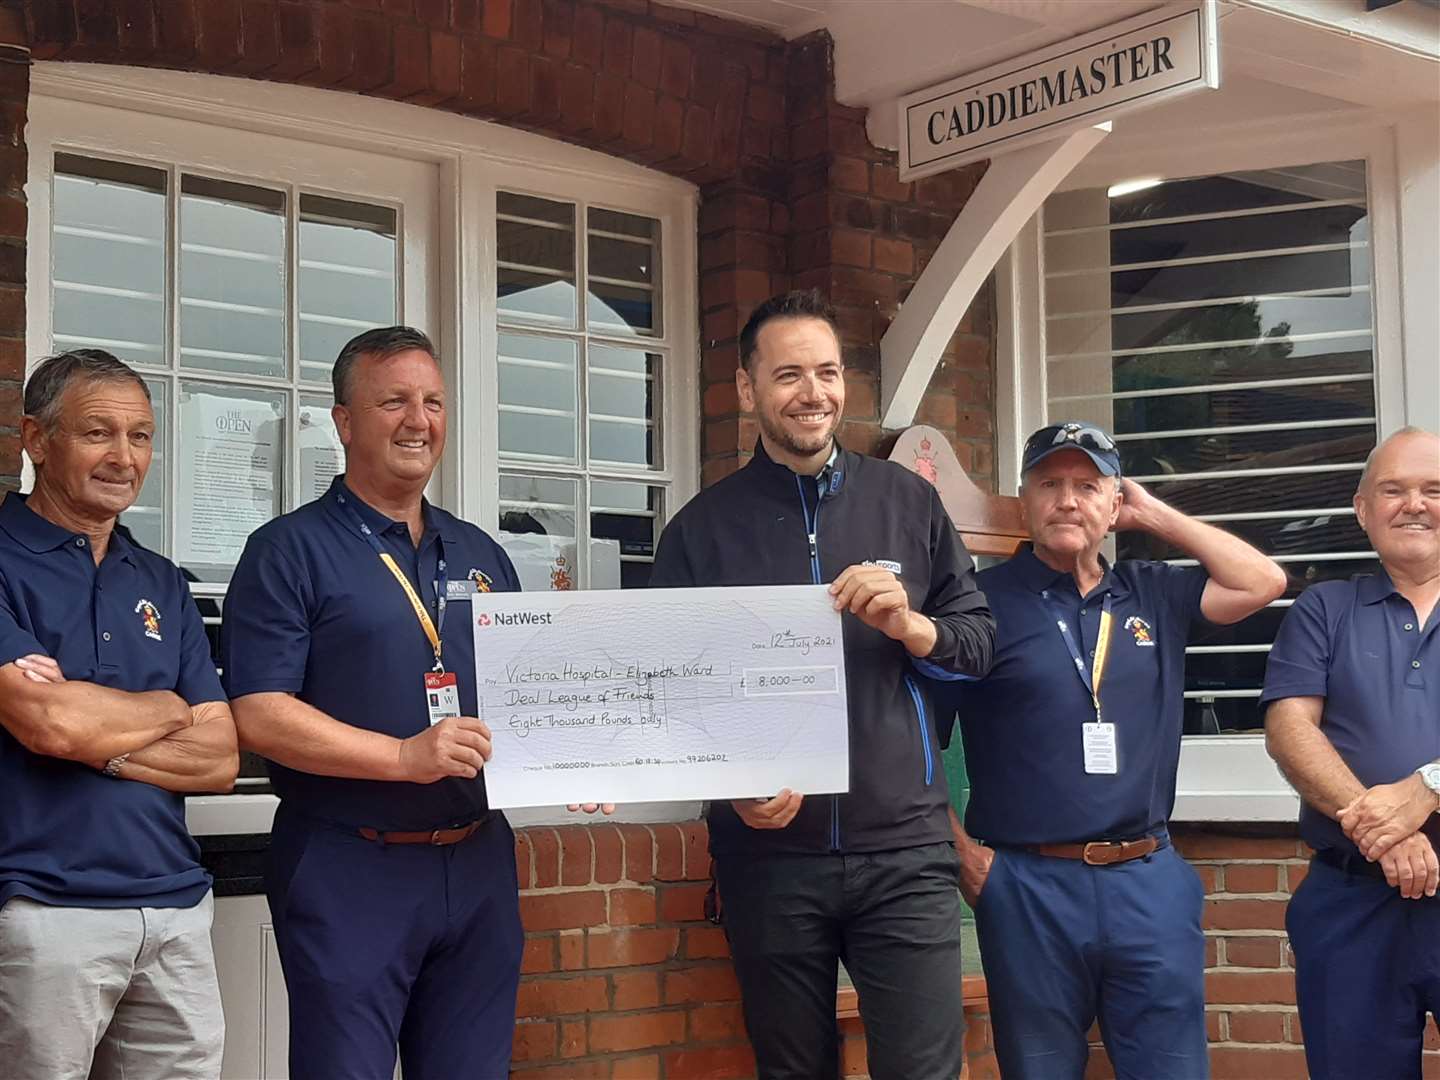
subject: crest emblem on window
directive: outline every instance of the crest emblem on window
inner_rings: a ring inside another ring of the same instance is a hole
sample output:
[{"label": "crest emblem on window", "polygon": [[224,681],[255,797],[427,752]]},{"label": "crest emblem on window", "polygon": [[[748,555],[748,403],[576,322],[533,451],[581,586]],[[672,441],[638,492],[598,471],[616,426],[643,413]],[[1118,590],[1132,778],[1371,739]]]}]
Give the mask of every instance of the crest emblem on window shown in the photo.
[{"label": "crest emblem on window", "polygon": [[141,599],[134,608],[135,612],[141,616],[145,636],[156,641],[163,641],[160,629],[161,615],[156,606],[147,599]]},{"label": "crest emblem on window", "polygon": [[574,581],[566,558],[562,555],[557,555],[550,573],[551,591],[571,591],[574,587]]}]

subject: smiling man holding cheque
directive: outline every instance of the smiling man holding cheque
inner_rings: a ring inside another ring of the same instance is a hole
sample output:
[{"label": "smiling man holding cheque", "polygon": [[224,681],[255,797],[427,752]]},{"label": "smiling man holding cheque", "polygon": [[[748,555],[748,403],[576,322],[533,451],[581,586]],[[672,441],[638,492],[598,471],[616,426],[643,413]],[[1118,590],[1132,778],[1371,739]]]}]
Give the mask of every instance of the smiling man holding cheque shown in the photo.
[{"label": "smiling man holding cheque", "polygon": [[741,986],[746,1022],[762,1078],[828,1078],[837,1075],[836,962],[843,958],[859,992],[871,1073],[878,1080],[954,1080],[963,1062],[958,864],[951,843],[947,793],[924,675],[942,679],[982,676],[990,663],[995,624],[974,582],[973,565],[932,486],[898,465],[843,450],[834,439],[846,399],[843,368],[834,318],[817,292],[773,297],[754,312],[742,332],[737,386],[742,407],[756,415],[762,433],[750,465],[703,492],[682,509],[661,536],[651,581],[655,587],[829,584],[842,612],[848,695],[851,774],[848,794],[804,797],[787,789],[770,799],[711,803],[708,820],[723,920]]}]

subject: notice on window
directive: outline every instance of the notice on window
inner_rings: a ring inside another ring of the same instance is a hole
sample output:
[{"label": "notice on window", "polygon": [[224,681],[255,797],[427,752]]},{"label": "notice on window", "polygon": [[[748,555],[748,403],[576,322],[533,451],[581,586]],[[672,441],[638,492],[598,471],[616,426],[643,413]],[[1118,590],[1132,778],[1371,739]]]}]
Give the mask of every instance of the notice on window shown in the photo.
[{"label": "notice on window", "polygon": [[279,512],[278,474],[282,464],[282,418],[278,399],[250,398],[185,390],[181,396],[179,421],[180,449],[177,473],[177,560],[181,565],[234,567],[250,534]]},{"label": "notice on window", "polygon": [[343,448],[328,410],[320,406],[301,404],[299,414],[298,452],[300,469],[298,502],[303,503],[320,498],[328,491],[334,477],[344,470]]}]

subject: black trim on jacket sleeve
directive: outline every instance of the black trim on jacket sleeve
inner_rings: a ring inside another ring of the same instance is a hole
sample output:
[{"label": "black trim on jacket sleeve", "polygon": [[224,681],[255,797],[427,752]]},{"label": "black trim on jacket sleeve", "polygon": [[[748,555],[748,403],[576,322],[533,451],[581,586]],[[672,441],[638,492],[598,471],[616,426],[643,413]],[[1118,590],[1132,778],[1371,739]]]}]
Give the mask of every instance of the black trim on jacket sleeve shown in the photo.
[{"label": "black trim on jacket sleeve", "polygon": [[932,563],[930,589],[922,612],[935,621],[937,636],[935,647],[926,660],[955,673],[980,678],[987,674],[992,663],[995,637],[995,622],[983,593],[976,584],[974,562],[945,511],[938,494],[932,488],[930,494],[931,529],[930,542]]}]

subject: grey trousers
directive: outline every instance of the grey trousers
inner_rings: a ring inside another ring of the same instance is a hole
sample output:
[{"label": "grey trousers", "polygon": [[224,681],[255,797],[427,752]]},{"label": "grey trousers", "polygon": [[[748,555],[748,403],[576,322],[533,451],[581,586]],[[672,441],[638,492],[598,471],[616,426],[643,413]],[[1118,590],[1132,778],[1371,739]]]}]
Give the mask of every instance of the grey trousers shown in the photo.
[{"label": "grey trousers", "polygon": [[16,897],[0,908],[0,1075],[17,1080],[207,1080],[220,1076],[224,1026],[210,932],[215,902],[210,894],[192,908],[92,909],[47,905]]}]

